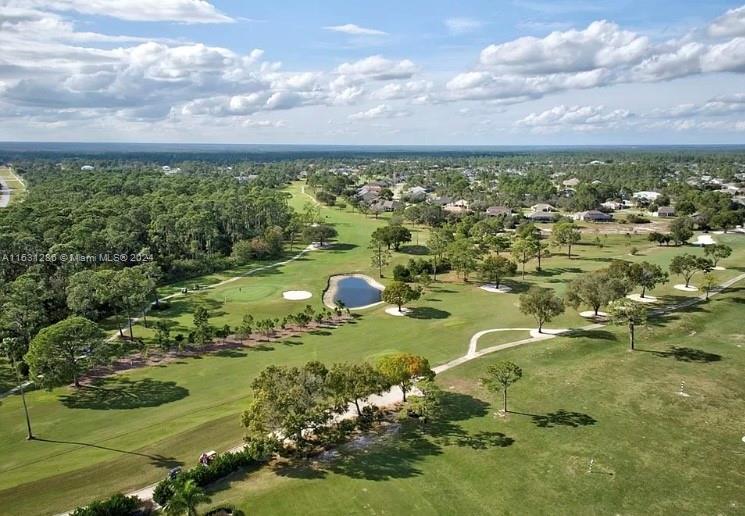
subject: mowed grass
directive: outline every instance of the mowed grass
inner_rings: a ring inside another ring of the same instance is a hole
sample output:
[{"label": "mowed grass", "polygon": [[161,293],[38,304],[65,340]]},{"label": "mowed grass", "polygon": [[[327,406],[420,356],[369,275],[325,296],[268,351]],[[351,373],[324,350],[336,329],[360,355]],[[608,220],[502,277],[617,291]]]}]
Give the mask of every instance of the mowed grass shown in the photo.
[{"label": "mowed grass", "polygon": [[[434,366],[465,354],[471,334],[487,328],[532,327],[535,322],[517,311],[518,295],[532,283],[551,287],[563,294],[566,282],[586,272],[607,266],[611,258],[648,259],[664,263],[680,252],[702,252],[693,248],[653,248],[641,237],[634,236],[630,241],[615,235],[602,248],[592,245],[576,246],[573,259],[558,255],[544,261],[542,274],[534,274],[535,263],[529,264],[526,281],[515,278],[507,282],[515,289],[512,294],[492,294],[479,290],[477,282],[466,283],[450,274],[413,305],[415,317],[397,318],[386,315],[382,306],[362,311],[354,324],[292,338],[257,349],[233,350],[161,366],[139,369],[118,375],[97,389],[86,389],[80,393],[68,388],[34,392],[28,396],[35,432],[45,440],[26,443],[19,396],[4,398],[0,413],[0,504],[12,513],[50,514],[122,490],[130,490],[158,480],[174,465],[193,465],[201,450],[226,450],[243,438],[238,416],[248,400],[251,379],[268,364],[301,364],[312,359],[326,362],[372,360],[383,354],[400,350],[424,354]],[[370,232],[385,222],[347,211],[325,208],[321,212],[339,230],[338,247],[309,253],[300,260],[210,289],[173,298],[171,309],[150,314],[149,319],[162,318],[173,323],[172,333],[188,331],[197,302],[209,307],[214,325],[237,324],[246,312],[257,318],[276,317],[302,309],[307,302],[321,307],[320,295],[330,274],[360,272],[372,274],[368,246]],[[723,264],[731,269],[716,273],[720,281],[740,272],[733,268],[745,255],[745,239],[735,234],[714,237],[732,244],[737,252]],[[487,334],[480,342],[479,348],[524,338],[524,333]],[[549,327],[576,327],[586,324],[572,309],[551,323]],[[283,290],[309,290],[315,295],[311,301],[291,302],[280,298]],[[294,184],[292,201],[298,209],[308,200]],[[654,294],[691,297],[664,285]],[[644,256],[628,257],[628,245],[636,245]],[[395,253],[394,262],[406,262],[411,255]],[[149,329],[136,325],[136,335],[149,336]]]},{"label": "mowed grass", "polygon": [[[446,409],[444,419],[422,434],[414,425],[404,426],[398,434],[379,438],[361,449],[343,449],[340,459],[299,463],[238,474],[212,487],[213,505],[232,503],[254,514],[670,514],[742,514],[745,509],[745,451],[743,419],[745,412],[745,382],[741,381],[745,360],[745,337],[740,322],[745,290],[740,287],[703,305],[699,305],[640,332],[639,351],[628,352],[624,328],[610,327],[586,336],[554,339],[490,355],[443,373],[437,381],[445,391]],[[524,369],[524,378],[510,389],[510,413],[505,419],[496,414],[501,407],[501,397],[485,390],[477,381],[496,360],[512,360]]]}]

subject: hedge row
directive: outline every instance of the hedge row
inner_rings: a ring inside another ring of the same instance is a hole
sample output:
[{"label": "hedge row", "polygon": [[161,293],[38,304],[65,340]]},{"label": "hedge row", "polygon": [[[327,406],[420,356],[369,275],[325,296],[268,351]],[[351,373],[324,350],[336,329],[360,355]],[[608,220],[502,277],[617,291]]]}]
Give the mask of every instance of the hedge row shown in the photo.
[{"label": "hedge row", "polygon": [[164,507],[173,495],[177,485],[192,479],[198,486],[203,487],[216,481],[242,468],[252,466],[264,462],[273,450],[273,444],[267,440],[266,442],[252,442],[246,445],[242,450],[235,452],[229,452],[219,455],[208,465],[200,465],[180,473],[174,479],[165,479],[156,486],[153,497],[154,501]]},{"label": "hedge row", "polygon": [[142,502],[136,496],[125,496],[119,492],[108,499],[100,501],[95,501],[87,506],[81,507],[72,512],[72,516],[128,516],[137,510]]}]

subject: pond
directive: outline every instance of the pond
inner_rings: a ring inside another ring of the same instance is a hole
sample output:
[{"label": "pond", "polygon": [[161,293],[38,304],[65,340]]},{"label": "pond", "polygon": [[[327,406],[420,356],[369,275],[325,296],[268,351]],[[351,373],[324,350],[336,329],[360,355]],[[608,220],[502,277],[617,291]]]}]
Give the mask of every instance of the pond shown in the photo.
[{"label": "pond", "polygon": [[380,289],[374,286],[364,278],[355,276],[348,276],[341,278],[335,282],[335,290],[333,296],[333,302],[339,300],[343,302],[346,307],[352,308],[356,308],[365,306],[380,302],[382,293]]}]

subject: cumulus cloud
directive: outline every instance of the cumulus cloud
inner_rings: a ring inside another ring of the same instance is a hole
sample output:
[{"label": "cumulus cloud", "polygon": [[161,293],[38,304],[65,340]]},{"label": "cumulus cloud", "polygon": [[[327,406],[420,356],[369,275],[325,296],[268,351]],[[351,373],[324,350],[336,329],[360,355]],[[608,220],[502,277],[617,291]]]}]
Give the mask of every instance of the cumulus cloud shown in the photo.
[{"label": "cumulus cloud", "polygon": [[378,55],[374,55],[357,61],[344,63],[338,66],[336,71],[340,74],[371,78],[377,80],[408,79],[418,70],[413,62],[407,59],[396,61],[390,60]]},{"label": "cumulus cloud", "polygon": [[223,23],[235,21],[232,18],[218,11],[211,3],[203,0],[56,0],[9,0],[10,7],[29,7],[55,11],[73,11],[85,14],[107,16],[132,21],[172,21],[186,23]]},{"label": "cumulus cloud", "polygon": [[380,30],[362,27],[352,23],[340,25],[330,26],[323,27],[325,30],[357,36],[384,36],[388,34]]},{"label": "cumulus cloud", "polygon": [[365,111],[355,113],[349,116],[349,120],[367,120],[389,118],[399,118],[409,116],[409,112],[401,110],[397,110],[386,104],[381,104]]},{"label": "cumulus cloud", "polygon": [[634,116],[630,111],[619,109],[609,111],[603,106],[570,106],[560,105],[539,113],[532,113],[517,122],[516,125],[534,128],[544,131],[549,130],[557,131],[569,128],[578,131],[592,131],[616,127]]},{"label": "cumulus cloud", "polygon": [[722,37],[745,36],[745,5],[737,8],[729,10],[724,14],[713,21],[708,28],[708,33],[713,37]]}]

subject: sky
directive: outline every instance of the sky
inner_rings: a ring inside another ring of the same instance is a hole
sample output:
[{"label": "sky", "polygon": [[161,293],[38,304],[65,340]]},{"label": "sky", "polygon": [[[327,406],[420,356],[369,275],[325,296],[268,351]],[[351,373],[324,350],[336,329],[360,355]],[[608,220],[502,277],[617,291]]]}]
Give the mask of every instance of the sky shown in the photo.
[{"label": "sky", "polygon": [[460,0],[353,1],[127,0],[0,0],[0,141],[34,141],[438,145],[745,144],[745,4],[719,0]]}]

